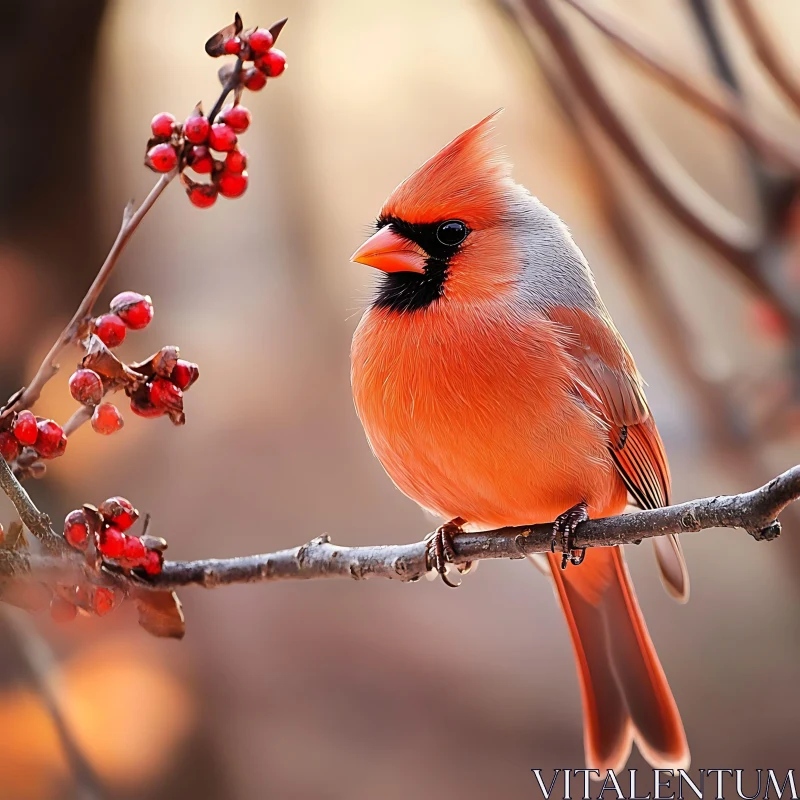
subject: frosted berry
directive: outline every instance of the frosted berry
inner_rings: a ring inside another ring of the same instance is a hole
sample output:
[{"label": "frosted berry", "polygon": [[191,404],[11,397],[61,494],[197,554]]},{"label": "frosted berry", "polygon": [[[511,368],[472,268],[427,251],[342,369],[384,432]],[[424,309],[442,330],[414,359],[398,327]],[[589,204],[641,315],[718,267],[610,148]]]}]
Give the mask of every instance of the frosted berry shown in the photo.
[{"label": "frosted berry", "polygon": [[119,496],[115,496],[106,500],[99,506],[98,511],[102,516],[106,523],[113,524],[118,530],[123,532],[128,530],[135,522],[139,518],[139,513],[126,498]]},{"label": "frosted berry", "polygon": [[114,348],[120,345],[124,341],[126,333],[126,326],[122,319],[116,314],[104,314],[96,319],[95,324],[95,333],[108,348]]},{"label": "frosted berry", "polygon": [[8,462],[14,461],[18,456],[20,452],[20,444],[16,437],[10,431],[4,431],[0,433],[0,455]]},{"label": "frosted berry", "polygon": [[192,144],[204,144],[209,134],[210,124],[207,118],[198,114],[194,114],[185,121],[183,128],[184,137]]},{"label": "frosted berry", "polygon": [[228,172],[235,173],[241,173],[247,168],[247,156],[246,152],[239,149],[234,149],[227,154],[225,161],[225,168]]},{"label": "frosted berry", "polygon": [[199,368],[197,364],[180,359],[178,359],[170,376],[171,381],[180,389],[184,391],[190,387],[199,377]]},{"label": "frosted berry", "polygon": [[113,611],[120,599],[117,592],[112,587],[95,587],[92,596],[91,605],[92,609],[97,616],[103,616]]},{"label": "frosted berry", "polygon": [[266,76],[258,69],[254,67],[250,67],[244,74],[243,83],[246,88],[252,91],[258,91],[264,88],[267,82]]},{"label": "frosted berry", "polygon": [[224,108],[219,120],[228,125],[238,134],[245,132],[249,126],[251,121],[251,112],[246,108],[240,104],[229,105]]},{"label": "frosted berry", "polygon": [[108,526],[101,531],[98,538],[98,549],[103,556],[114,559],[119,558],[122,554],[124,550],[125,538],[124,534],[117,528],[113,526]]},{"label": "frosted berry", "polygon": [[269,77],[276,77],[282,74],[286,67],[286,55],[280,50],[276,49],[272,49],[259,59],[257,66]]},{"label": "frosted berry", "polygon": [[148,550],[144,562],[142,566],[147,574],[153,576],[160,574],[163,568],[163,556],[158,550]]},{"label": "frosted berry", "polygon": [[154,145],[147,151],[145,164],[156,172],[165,173],[169,172],[177,166],[178,160],[177,152],[173,146],[167,143],[162,143]]},{"label": "frosted berry", "polygon": [[85,550],[88,545],[90,534],[90,524],[83,509],[79,509],[71,512],[66,516],[64,524],[64,536],[67,542],[73,547],[80,550]]},{"label": "frosted berry", "polygon": [[51,618],[58,624],[64,624],[73,621],[77,614],[77,608],[74,604],[70,603],[56,594],[51,600],[50,609]]},{"label": "frosted berry", "polygon": [[224,123],[215,123],[211,128],[208,141],[211,148],[221,152],[227,152],[231,150],[236,146],[237,140],[237,136],[232,127]]},{"label": "frosted berry", "polygon": [[32,412],[28,410],[24,410],[19,412],[12,429],[15,437],[21,445],[31,446],[35,443],[38,435],[38,431],[36,419]]},{"label": "frosted berry", "polygon": [[140,538],[133,536],[126,536],[122,557],[127,560],[133,562],[143,562],[147,552],[145,547]]},{"label": "frosted berry", "polygon": [[201,145],[196,145],[190,149],[187,159],[187,163],[197,174],[209,174],[213,171],[214,161],[207,146]]},{"label": "frosted berry", "polygon": [[152,320],[154,311],[152,301],[149,296],[130,291],[126,291],[119,294],[113,298],[110,305],[111,311],[119,316],[128,328],[135,330],[140,330],[146,327]]},{"label": "frosted berry", "polygon": [[175,410],[179,411],[183,408],[182,395],[182,390],[171,381],[161,378],[155,378],[149,386],[149,401],[154,407],[166,410]]},{"label": "frosted berry", "polygon": [[217,180],[217,184],[219,188],[219,192],[223,197],[230,198],[236,198],[242,195],[246,191],[248,184],[248,175],[246,171],[238,173],[223,171]]},{"label": "frosted berry", "polygon": [[166,138],[171,137],[176,119],[173,115],[166,112],[162,112],[153,117],[151,124],[151,129],[154,136],[161,138]]},{"label": "frosted berry", "polygon": [[258,28],[249,35],[249,44],[253,54],[259,56],[264,54],[273,46],[274,40],[272,35],[268,29],[262,28]]},{"label": "frosted berry", "polygon": [[104,392],[103,385],[101,377],[97,373],[90,369],[79,369],[69,378],[69,387],[72,397],[77,401],[83,405],[94,406],[101,402]]},{"label": "frosted berry", "polygon": [[64,454],[67,444],[67,438],[60,425],[53,420],[49,419],[44,419],[37,422],[38,434],[34,447],[39,455],[45,459],[51,459],[59,457]]},{"label": "frosted berry", "polygon": [[124,425],[124,420],[118,408],[113,403],[102,403],[96,407],[92,415],[91,424],[94,431],[103,435],[110,435],[120,430]]},{"label": "frosted berry", "polygon": [[224,43],[223,48],[225,53],[231,55],[236,55],[240,52],[241,48],[241,40],[237,37],[233,37],[229,39]]}]

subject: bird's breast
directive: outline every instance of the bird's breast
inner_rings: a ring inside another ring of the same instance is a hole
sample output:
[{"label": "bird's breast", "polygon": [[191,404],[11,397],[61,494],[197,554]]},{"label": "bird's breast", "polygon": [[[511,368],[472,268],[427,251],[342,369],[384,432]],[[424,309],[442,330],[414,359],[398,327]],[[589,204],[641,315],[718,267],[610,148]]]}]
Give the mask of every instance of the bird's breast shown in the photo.
[{"label": "bird's breast", "polygon": [[419,312],[399,313],[374,307],[366,312],[355,334],[352,351],[352,380],[355,405],[373,450],[396,485],[419,504],[445,517],[460,516],[477,525],[494,526],[545,522],[583,499],[596,514],[619,502],[620,486],[606,448],[604,426],[575,396],[569,362],[562,347],[557,326],[542,317],[509,315],[502,309],[485,308],[479,313],[452,304],[439,303]]}]

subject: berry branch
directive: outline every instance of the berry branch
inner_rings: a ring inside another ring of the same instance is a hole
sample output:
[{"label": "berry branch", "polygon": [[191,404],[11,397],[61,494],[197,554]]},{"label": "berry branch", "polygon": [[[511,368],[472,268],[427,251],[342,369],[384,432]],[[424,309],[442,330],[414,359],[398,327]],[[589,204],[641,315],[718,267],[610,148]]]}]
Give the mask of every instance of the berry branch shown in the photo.
[{"label": "berry branch", "polygon": [[[175,426],[185,425],[184,394],[199,377],[198,365],[180,358],[179,348],[169,345],[138,363],[125,363],[112,352],[125,340],[128,332],[147,328],[154,315],[151,297],[126,290],[112,299],[107,313],[92,315],[128,241],[169,184],[179,175],[191,204],[204,209],[214,204],[218,197],[239,198],[248,187],[247,155],[239,146],[239,138],[250,126],[252,114],[240,101],[244,90],[257,91],[286,70],[286,56],[274,46],[286,22],[285,18],[269,28],[245,28],[238,13],[233,22],[212,36],[205,44],[206,53],[215,58],[235,55],[235,64],[225,64],[218,73],[222,89],[208,117],[199,103],[182,124],[170,113],[158,113],[151,122],[144,164],[161,176],[138,209],[130,205],[125,210],[119,232],[100,269],[69,323],[58,337],[28,386],[15,393],[0,411],[0,486],[13,502],[21,521],[10,523],[7,536],[0,524],[0,559],[8,569],[1,571],[0,599],[32,611],[49,606],[52,617],[65,623],[81,612],[102,616],[128,597],[138,604],[142,626],[156,635],[183,636],[183,618],[177,597],[170,591],[142,590],[136,582],[161,572],[167,541],[148,533],[149,516],[140,535],[130,531],[140,514],[125,497],[111,497],[98,506],[86,503],[66,516],[62,535],[53,531],[48,516],[38,510],[19,481],[44,477],[47,460],[63,456],[70,436],[88,420],[97,434],[110,435],[122,429],[125,420],[116,405],[105,400],[111,394],[124,391],[133,413],[146,418],[168,417]],[[69,381],[70,392],[80,406],[64,424],[37,416],[32,411],[46,384],[59,372],[58,362],[71,345],[78,345],[84,353]],[[45,574],[30,575],[31,566],[40,556],[30,551],[21,526],[29,530],[50,562]],[[208,183],[196,182],[186,175],[187,169],[208,177]],[[234,102],[225,105],[232,92]]]}]

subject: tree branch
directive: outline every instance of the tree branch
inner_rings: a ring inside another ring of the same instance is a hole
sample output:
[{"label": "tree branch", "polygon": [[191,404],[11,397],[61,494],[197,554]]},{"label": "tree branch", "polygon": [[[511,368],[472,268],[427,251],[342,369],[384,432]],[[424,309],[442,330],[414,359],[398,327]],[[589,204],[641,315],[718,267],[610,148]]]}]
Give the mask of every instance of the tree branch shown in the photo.
[{"label": "tree branch", "polygon": [[800,86],[794,78],[771,40],[749,0],[731,0],[730,4],[747,39],[759,61],[775,83],[781,90],[786,98],[793,104],[796,110],[800,112]]},{"label": "tree branch", "polygon": [[645,44],[633,29],[620,20],[582,0],[564,0],[600,31],[627,56],[648,68],[653,75],[667,88],[706,115],[734,131],[763,155],[795,173],[800,172],[800,156],[796,150],[758,128],[741,112],[739,99],[726,87],[720,85],[721,100],[698,88],[676,68],[661,56],[654,54],[655,49],[652,42]]},{"label": "tree branch", "polygon": [[[212,559],[189,562],[165,562],[163,572],[146,583],[149,588],[174,589],[191,585],[212,588],[230,584],[343,577],[358,579],[378,577],[414,582],[428,571],[425,541],[402,545],[343,547],[332,544],[326,535],[299,547],[266,554],[226,559]],[[630,544],[647,538],[719,527],[742,528],[758,540],[772,540],[781,533],[777,517],[785,507],[800,497],[800,465],[794,467],[758,489],[739,495],[706,498],[664,508],[587,521],[577,528],[574,544],[576,548]],[[539,524],[457,535],[454,542],[456,564],[494,558],[521,558],[526,555],[550,552],[553,524]]]}]

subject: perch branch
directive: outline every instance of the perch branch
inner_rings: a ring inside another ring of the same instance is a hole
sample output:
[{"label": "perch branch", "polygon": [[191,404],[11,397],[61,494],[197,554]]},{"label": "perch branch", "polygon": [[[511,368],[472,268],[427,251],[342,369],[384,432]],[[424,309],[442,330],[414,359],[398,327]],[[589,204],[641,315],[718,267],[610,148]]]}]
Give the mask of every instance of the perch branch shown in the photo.
[{"label": "perch branch", "polygon": [[[162,574],[146,583],[150,588],[173,589],[193,585],[209,588],[235,583],[343,577],[361,579],[374,576],[408,581],[419,579],[428,571],[425,541],[402,545],[343,547],[332,544],[326,535],[299,547],[267,554],[227,559],[213,559],[189,562],[165,562]],[[738,495],[706,498],[664,508],[587,521],[578,527],[573,545],[578,548],[629,544],[645,538],[700,530],[716,527],[743,528],[758,540],[772,540],[781,532],[777,517],[785,507],[800,497],[800,466],[796,466],[756,490]],[[519,558],[529,554],[549,552],[552,539],[552,523],[459,534],[454,543],[456,564],[491,558]]]},{"label": "perch branch", "polygon": [[[148,579],[114,576],[120,583],[127,580],[131,586],[159,591],[191,586],[213,588],[224,585],[285,580],[305,580],[338,577],[361,579],[379,577],[415,582],[429,571],[426,540],[409,544],[345,547],[332,544],[328,536],[321,536],[299,547],[260,555],[181,562],[166,561],[161,575]],[[662,535],[694,532],[715,527],[742,528],[758,540],[772,540],[780,534],[779,514],[800,496],[800,468],[799,464],[758,489],[738,495],[706,498],[658,509],[587,521],[578,526],[573,542],[575,548],[623,545]],[[530,554],[550,552],[553,524],[536,524],[457,535],[454,543],[455,563],[500,558],[518,559]],[[33,554],[23,550],[5,550],[0,558],[0,578],[23,578],[73,581],[78,579],[76,558]],[[26,513],[42,516],[26,494],[23,502],[30,506]]]}]

